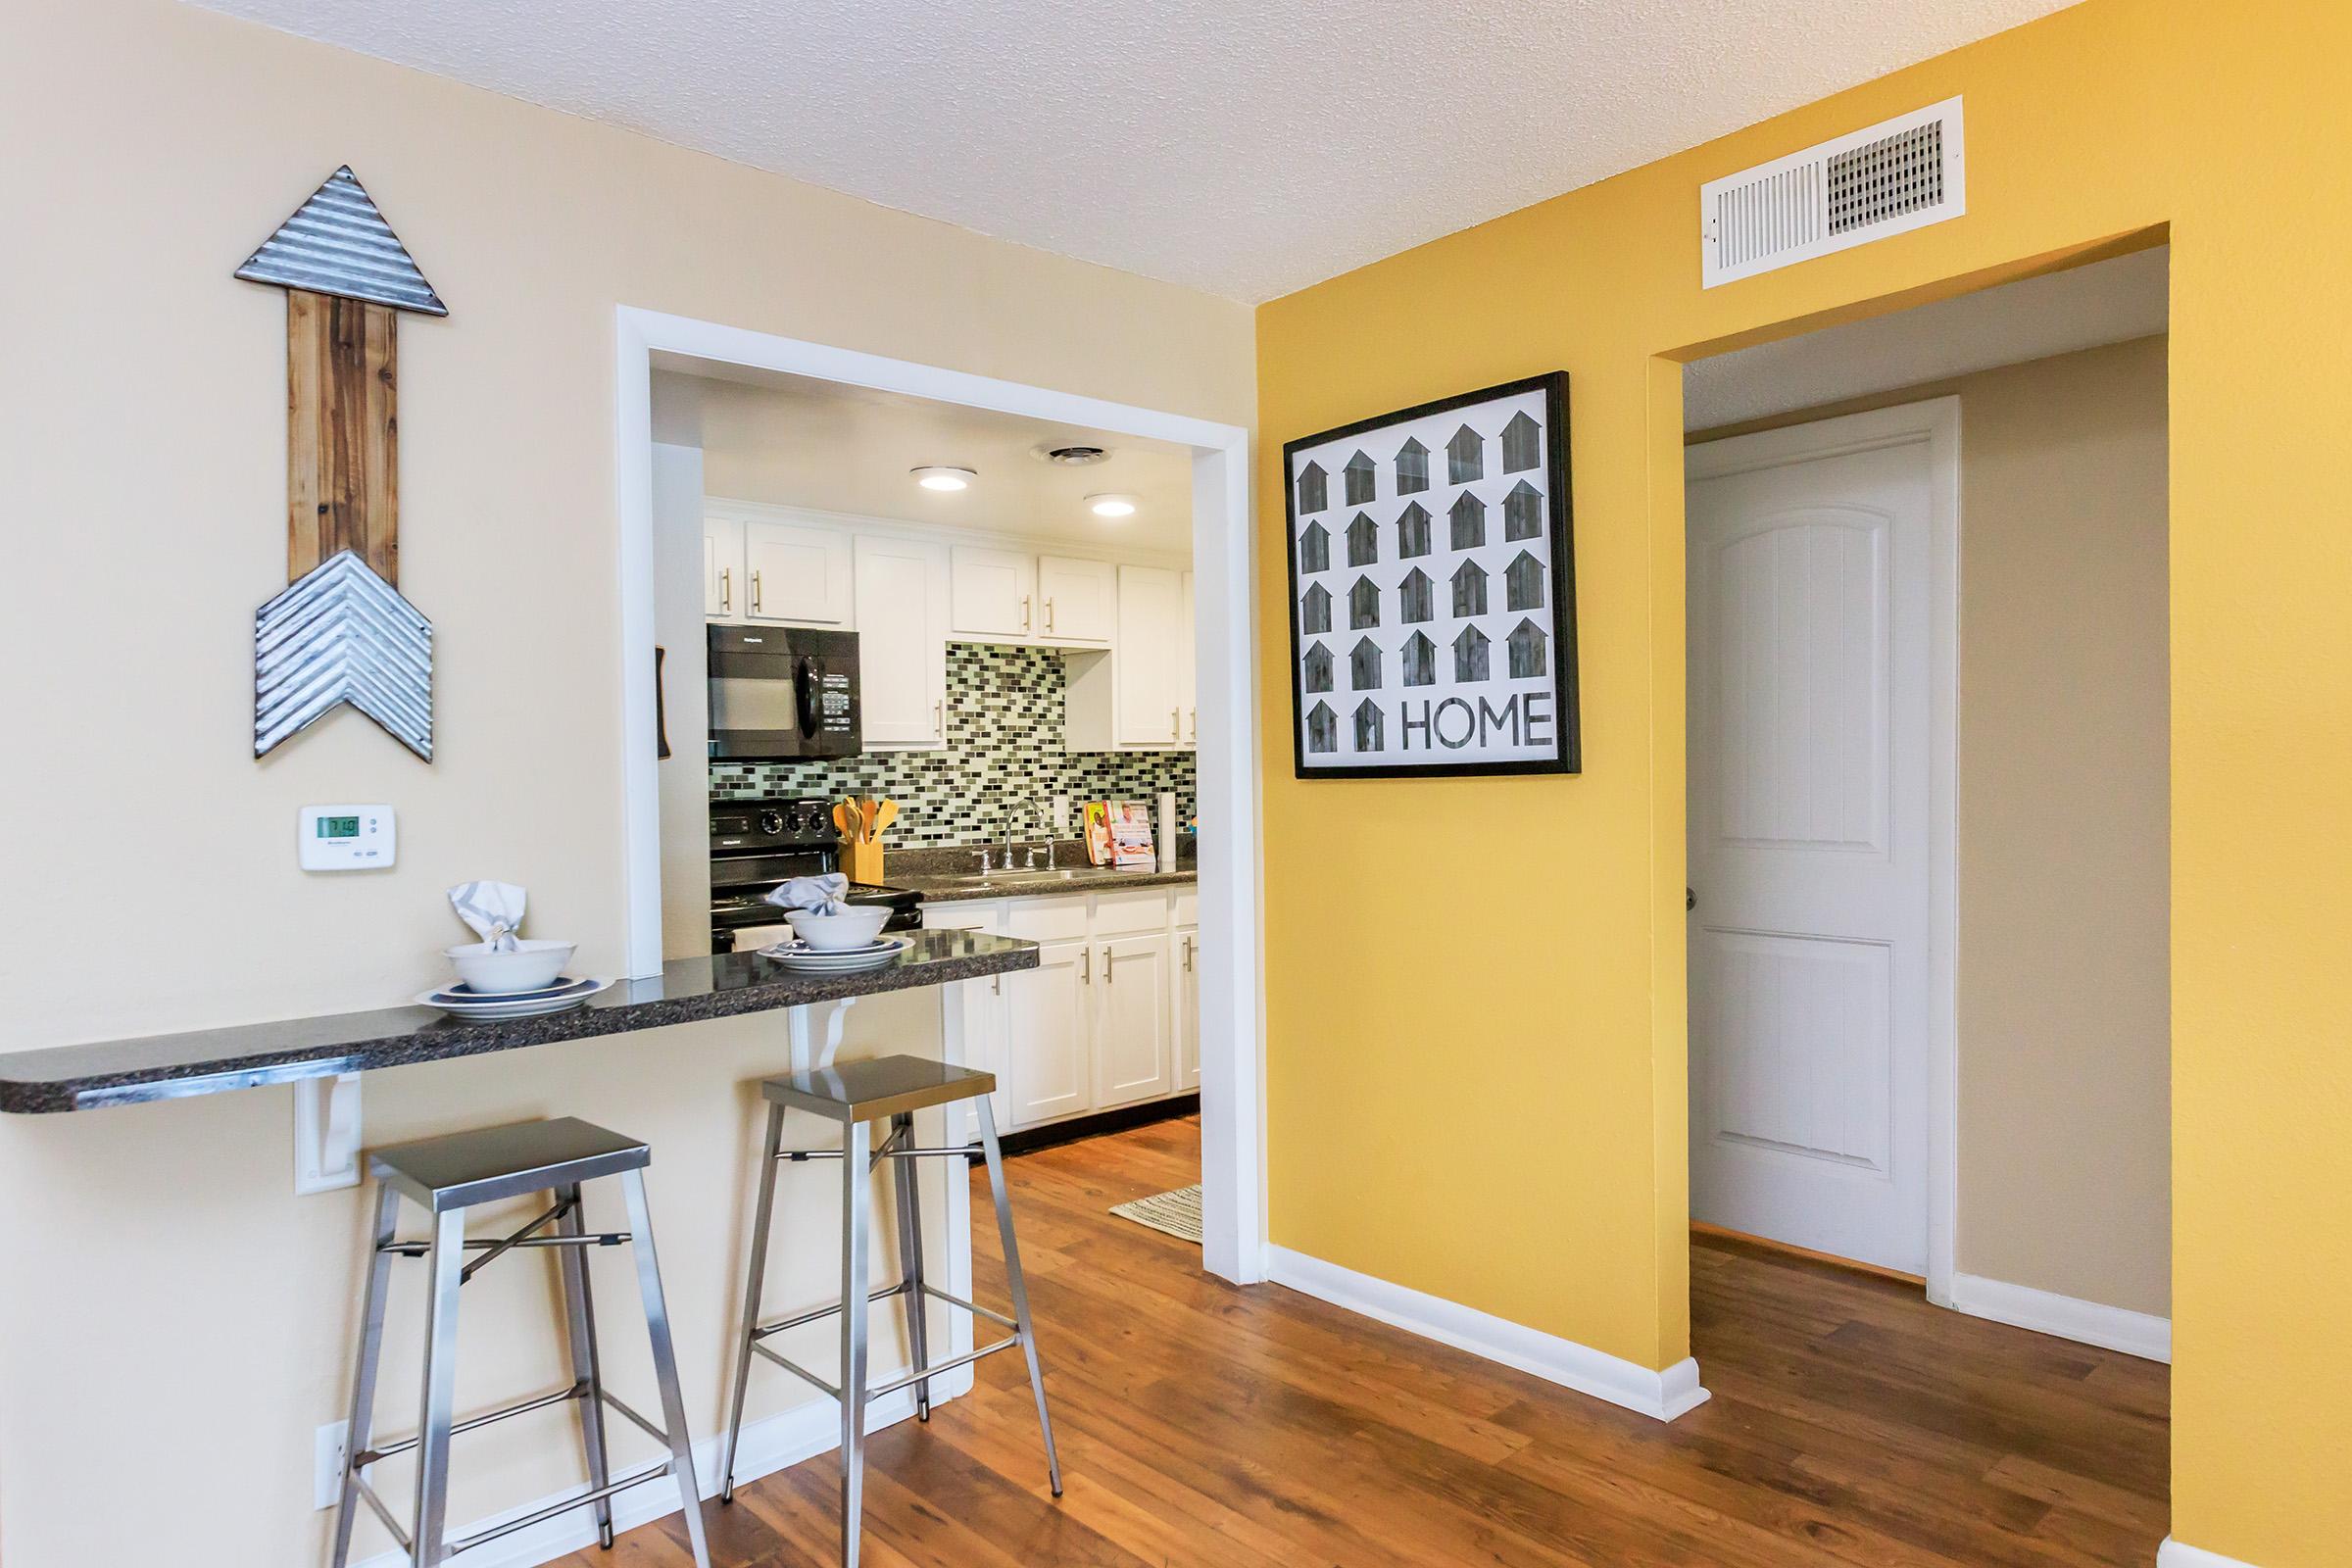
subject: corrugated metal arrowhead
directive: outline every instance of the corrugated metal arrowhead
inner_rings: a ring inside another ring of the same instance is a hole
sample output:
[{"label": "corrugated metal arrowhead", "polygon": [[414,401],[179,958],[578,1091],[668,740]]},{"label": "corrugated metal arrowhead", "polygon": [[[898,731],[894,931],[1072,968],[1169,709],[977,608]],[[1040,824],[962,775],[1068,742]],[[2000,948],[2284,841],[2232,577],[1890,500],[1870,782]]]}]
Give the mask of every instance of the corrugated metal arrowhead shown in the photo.
[{"label": "corrugated metal arrowhead", "polygon": [[339,705],[349,703],[424,760],[432,759],[431,623],[355,554],[347,549],[330,558],[261,608],[256,616],[255,754],[258,759]]},{"label": "corrugated metal arrowhead", "polygon": [[447,316],[447,309],[349,168],[338,168],[236,272],[237,278],[344,297],[435,316]]}]

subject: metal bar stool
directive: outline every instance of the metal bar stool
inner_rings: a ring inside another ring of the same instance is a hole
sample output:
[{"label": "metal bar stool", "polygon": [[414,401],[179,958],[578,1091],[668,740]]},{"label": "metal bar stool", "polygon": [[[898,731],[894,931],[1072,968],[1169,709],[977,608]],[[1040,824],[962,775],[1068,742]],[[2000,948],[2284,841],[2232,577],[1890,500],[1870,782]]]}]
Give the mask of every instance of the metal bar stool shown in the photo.
[{"label": "metal bar stool", "polygon": [[[462,1552],[572,1509],[592,1506],[603,1545],[613,1544],[611,1497],[632,1486],[666,1475],[676,1478],[696,1565],[710,1568],[686,1425],[642,1174],[651,1157],[648,1145],[576,1119],[561,1118],[473,1131],[374,1152],[369,1162],[379,1187],[373,1252],[368,1279],[333,1554],[335,1568],[348,1562],[357,1504],[366,1503],[399,1544],[414,1568],[433,1568]],[[454,1418],[459,1292],[483,1266],[512,1250],[559,1248],[573,1382],[568,1387],[460,1422]],[[590,1487],[586,1494],[453,1541],[445,1535],[449,1457],[454,1435],[568,1401],[576,1401]],[[604,1389],[585,1249],[632,1243],[664,1417],[659,1427]],[[426,1316],[427,1348],[418,1437],[371,1446],[371,1426],[391,1264],[403,1257],[426,1259],[431,1278]],[[555,1206],[502,1239],[466,1240],[464,1224],[467,1207],[544,1191]],[[605,1405],[662,1443],[668,1458],[615,1479],[607,1465]],[[368,1467],[413,1448],[418,1452],[415,1509],[407,1530],[368,1482]],[[584,1229],[582,1183],[618,1175],[631,1226],[627,1232],[592,1233]],[[430,1241],[396,1240],[400,1200],[405,1195],[434,1216]]]},{"label": "metal bar stool", "polygon": [[[843,1526],[841,1563],[852,1568],[858,1562],[862,1497],[864,1413],[871,1400],[912,1386],[918,1420],[928,1421],[930,1379],[1017,1345],[1025,1354],[1042,1432],[1053,1495],[1060,1497],[1062,1487],[990,1099],[994,1075],[900,1054],[762,1081],[769,1111],[722,1468],[721,1502],[732,1501],[735,1459],[752,1358],[761,1356],[818,1388],[841,1404]],[[989,1175],[1012,1307],[1010,1318],[942,1291],[926,1282],[913,1159],[969,1159],[969,1147],[922,1149],[913,1145],[913,1112],[966,1102],[973,1104]],[[837,1303],[763,1325],[760,1310],[779,1165],[825,1159],[842,1161],[842,1297]],[[843,1310],[846,1303],[884,1301],[894,1296],[903,1299],[913,1370],[876,1389],[867,1384],[868,1310]],[[886,1159],[898,1162],[893,1172],[900,1280],[879,1290],[870,1289],[867,1211],[870,1173]],[[841,1314],[842,1384],[839,1388],[779,1354],[762,1341],[835,1313]],[[934,1299],[1012,1331],[1006,1337],[941,1362],[929,1358],[924,1306]],[[843,1150],[796,1151],[781,1148],[785,1110],[802,1109],[844,1125]],[[888,1120],[890,1132],[878,1148],[872,1146],[870,1122]]]}]

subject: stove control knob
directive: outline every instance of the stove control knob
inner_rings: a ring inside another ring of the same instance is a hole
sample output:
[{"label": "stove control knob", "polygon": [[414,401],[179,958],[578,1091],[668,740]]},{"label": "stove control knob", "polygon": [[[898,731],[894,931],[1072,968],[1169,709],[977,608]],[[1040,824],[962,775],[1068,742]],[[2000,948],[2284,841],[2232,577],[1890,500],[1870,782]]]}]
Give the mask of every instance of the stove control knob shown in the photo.
[{"label": "stove control knob", "polygon": [[758,827],[762,834],[770,836],[781,835],[787,828],[787,819],[783,812],[771,808],[762,810],[758,814]]}]

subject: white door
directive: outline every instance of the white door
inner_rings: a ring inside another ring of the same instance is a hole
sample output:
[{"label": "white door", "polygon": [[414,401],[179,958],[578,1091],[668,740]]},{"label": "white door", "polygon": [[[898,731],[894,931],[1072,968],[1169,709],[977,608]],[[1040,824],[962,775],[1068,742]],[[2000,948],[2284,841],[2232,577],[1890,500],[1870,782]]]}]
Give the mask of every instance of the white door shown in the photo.
[{"label": "white door", "polygon": [[1183,622],[1181,574],[1164,568],[1121,565],[1117,572],[1119,625],[1117,646],[1113,654],[1116,688],[1115,715],[1116,741],[1123,745],[1178,745],[1183,737],[1179,640]]},{"label": "white door", "polygon": [[1186,929],[1174,933],[1178,956],[1178,968],[1173,989],[1175,1049],[1176,1056],[1174,1090],[1180,1094],[1200,1087],[1199,943],[1198,930]]},{"label": "white door", "polygon": [[1004,975],[1011,1126],[1021,1127],[1089,1109],[1092,1104],[1089,1047],[1095,959],[1092,945],[1084,941],[1050,943],[1041,948],[1039,968]]},{"label": "white door", "polygon": [[742,593],[742,614],[748,619],[826,626],[846,626],[852,614],[852,551],[850,535],[837,528],[807,524],[755,520],[744,523],[747,573]]},{"label": "white door", "polygon": [[1701,1221],[1907,1272],[1928,1273],[1932,847],[1931,797],[1937,466],[1952,460],[1923,433],[1886,436],[1888,411],[1691,448],[1688,494],[1689,786],[1691,1215]]},{"label": "white door", "polygon": [[1035,558],[1026,554],[975,547],[956,546],[952,549],[952,622],[956,635],[987,639],[1025,640],[1034,635]]},{"label": "white door", "polygon": [[1039,626],[1044,638],[1051,642],[1107,645],[1112,638],[1115,615],[1114,568],[1111,563],[1043,556],[1037,562],[1037,592],[1040,603]]},{"label": "white door", "polygon": [[859,637],[860,700],[863,742],[873,749],[937,749],[946,746],[945,717],[949,575],[946,547],[924,541],[858,535],[855,547],[856,619]]},{"label": "white door", "polygon": [[1172,1093],[1171,939],[1163,933],[1122,938],[1099,943],[1095,1017],[1096,1108],[1104,1109]]}]

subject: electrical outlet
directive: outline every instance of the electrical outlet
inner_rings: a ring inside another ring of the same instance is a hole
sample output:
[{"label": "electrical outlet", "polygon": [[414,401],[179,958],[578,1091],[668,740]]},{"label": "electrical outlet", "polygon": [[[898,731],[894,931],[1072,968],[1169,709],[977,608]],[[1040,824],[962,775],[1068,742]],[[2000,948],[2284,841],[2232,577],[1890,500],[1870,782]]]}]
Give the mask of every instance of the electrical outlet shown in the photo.
[{"label": "electrical outlet", "polygon": [[317,1428],[315,1434],[314,1480],[314,1509],[322,1510],[335,1506],[340,1499],[347,1450],[348,1421],[339,1420]]},{"label": "electrical outlet", "polygon": [[1068,837],[1071,807],[1071,798],[1066,795],[1055,795],[1052,801],[1052,812],[1053,830],[1057,837]]}]

